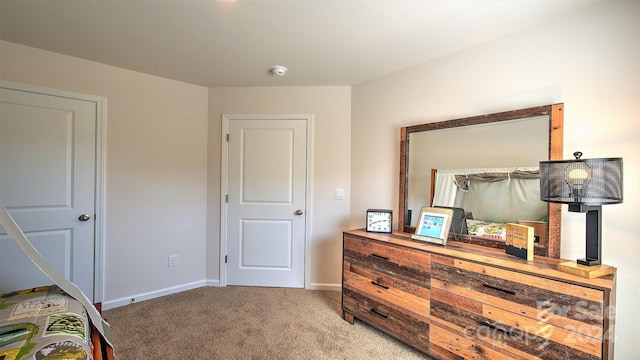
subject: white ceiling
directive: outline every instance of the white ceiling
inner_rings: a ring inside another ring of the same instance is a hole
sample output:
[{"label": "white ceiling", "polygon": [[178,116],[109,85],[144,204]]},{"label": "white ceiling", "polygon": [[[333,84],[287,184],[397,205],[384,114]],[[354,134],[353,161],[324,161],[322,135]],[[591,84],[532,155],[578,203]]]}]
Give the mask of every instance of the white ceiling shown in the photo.
[{"label": "white ceiling", "polygon": [[[226,0],[0,0],[0,39],[124,68],[209,87],[226,86],[281,86],[354,85],[547,22],[603,0]],[[285,77],[272,76],[268,71],[272,65],[285,65],[289,70]]]}]

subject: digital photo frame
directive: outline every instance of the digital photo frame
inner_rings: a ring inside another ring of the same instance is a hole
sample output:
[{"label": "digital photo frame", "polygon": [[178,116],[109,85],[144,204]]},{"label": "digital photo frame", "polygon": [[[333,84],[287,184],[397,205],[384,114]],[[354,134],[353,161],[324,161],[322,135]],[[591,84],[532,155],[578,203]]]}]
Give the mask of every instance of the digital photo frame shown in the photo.
[{"label": "digital photo frame", "polygon": [[430,207],[422,207],[416,227],[415,232],[411,237],[415,240],[425,241],[438,244],[445,245],[448,237],[453,216],[453,210],[451,209]]}]

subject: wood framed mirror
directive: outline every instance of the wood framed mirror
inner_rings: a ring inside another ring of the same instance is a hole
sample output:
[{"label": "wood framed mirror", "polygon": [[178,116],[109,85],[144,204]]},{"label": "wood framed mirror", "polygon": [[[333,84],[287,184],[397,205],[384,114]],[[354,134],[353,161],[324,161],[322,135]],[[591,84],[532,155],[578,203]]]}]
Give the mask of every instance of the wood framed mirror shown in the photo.
[{"label": "wood framed mirror", "polygon": [[[397,218],[399,231],[413,233],[415,228],[409,220],[411,212],[409,207],[410,197],[410,145],[412,140],[417,140],[421,133],[430,132],[429,136],[440,136],[445,131],[469,130],[475,133],[479,131],[493,131],[503,125],[537,121],[541,122],[538,126],[542,126],[541,131],[547,131],[544,140],[532,140],[528,134],[523,134],[523,140],[526,136],[528,141],[536,141],[536,146],[546,147],[546,157],[537,160],[557,160],[562,158],[563,148],[563,124],[564,104],[560,103],[540,106],[436,122],[414,125],[401,128],[400,151],[399,210]],[[546,245],[536,245],[535,254],[553,258],[560,258],[561,205],[557,204],[547,203],[547,238]],[[505,241],[472,235],[450,234],[448,241],[456,241],[497,248],[503,248]],[[434,144],[435,148],[431,150],[440,154],[464,150],[465,135],[449,144]],[[492,132],[491,147],[496,153],[513,152],[513,148],[500,148],[502,136]],[[432,199],[424,194],[429,192],[425,189],[422,197],[424,205],[429,206]],[[485,167],[482,163],[475,167]],[[431,186],[425,182],[425,187]]]}]

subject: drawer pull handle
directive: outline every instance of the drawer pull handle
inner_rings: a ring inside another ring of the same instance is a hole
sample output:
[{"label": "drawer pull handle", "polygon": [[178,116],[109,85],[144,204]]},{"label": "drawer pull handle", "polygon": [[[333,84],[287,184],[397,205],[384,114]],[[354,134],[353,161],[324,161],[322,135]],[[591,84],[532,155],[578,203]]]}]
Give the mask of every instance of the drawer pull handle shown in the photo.
[{"label": "drawer pull handle", "polygon": [[372,284],[381,288],[385,289],[389,289],[389,287],[381,284],[375,281],[371,281]]},{"label": "drawer pull handle", "polygon": [[372,253],[372,257],[386,261],[390,260],[388,259],[390,258],[386,257]]},{"label": "drawer pull handle", "polygon": [[387,317],[388,319],[388,315],[385,314],[374,308],[373,309],[372,307],[371,312],[386,319]]},{"label": "drawer pull handle", "polygon": [[499,331],[504,333],[510,336],[514,336],[515,335],[513,332],[502,326],[488,321],[483,321],[482,323],[481,321],[481,325],[485,326],[494,331]]},{"label": "drawer pull handle", "polygon": [[516,295],[516,291],[515,290],[507,289],[485,283],[483,283],[483,285],[484,287],[496,290],[513,295]]}]

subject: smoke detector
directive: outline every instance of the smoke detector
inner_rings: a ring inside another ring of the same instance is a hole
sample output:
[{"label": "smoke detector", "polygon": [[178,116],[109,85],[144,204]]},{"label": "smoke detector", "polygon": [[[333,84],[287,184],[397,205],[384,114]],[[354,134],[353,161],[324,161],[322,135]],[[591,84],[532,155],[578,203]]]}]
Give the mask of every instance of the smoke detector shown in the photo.
[{"label": "smoke detector", "polygon": [[286,73],[288,69],[286,67],[279,65],[275,65],[277,66],[273,66],[270,70],[271,73],[277,76],[284,76]]}]

